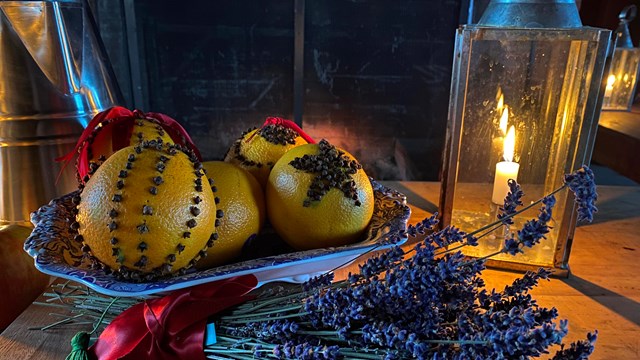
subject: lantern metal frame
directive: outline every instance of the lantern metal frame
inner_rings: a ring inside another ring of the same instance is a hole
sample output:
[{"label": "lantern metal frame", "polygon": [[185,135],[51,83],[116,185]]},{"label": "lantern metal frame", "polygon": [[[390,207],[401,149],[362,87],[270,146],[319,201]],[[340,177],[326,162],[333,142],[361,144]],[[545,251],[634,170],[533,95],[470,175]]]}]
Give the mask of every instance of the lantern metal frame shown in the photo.
[{"label": "lantern metal frame", "polygon": [[[581,26],[574,16],[548,16],[559,8],[572,10],[576,5],[571,1],[560,0],[556,7],[549,10],[549,1],[541,1],[547,10],[539,23],[528,17],[525,24],[514,22],[513,17],[509,17],[505,24],[498,22],[510,11],[505,11],[505,5],[513,7],[517,1],[499,0],[492,11],[501,8],[501,16],[493,16],[493,22],[461,26],[457,32],[454,56],[448,121],[443,164],[440,202],[441,226],[459,225],[454,216],[455,198],[460,174],[464,174],[465,169],[460,167],[460,160],[465,151],[472,151],[471,147],[463,149],[461,145],[468,131],[474,132],[474,128],[465,129],[465,120],[473,121],[474,114],[469,111],[477,101],[477,97],[470,97],[471,92],[485,92],[481,95],[489,98],[493,96],[487,92],[488,88],[473,88],[473,77],[484,70],[477,68],[472,58],[475,51],[482,53],[481,41],[489,41],[500,50],[508,51],[509,40],[534,43],[538,41],[576,41],[576,46],[580,59],[570,59],[562,66],[583,66],[573,72],[567,70],[574,78],[557,80],[569,94],[558,94],[559,98],[565,95],[576,99],[566,100],[564,104],[573,104],[581,109],[563,109],[565,115],[576,117],[568,124],[579,127],[565,146],[566,159],[562,159],[551,177],[546,172],[550,170],[545,167],[544,181],[540,182],[547,192],[550,184],[555,185],[564,173],[572,171],[585,164],[589,164],[596,134],[604,87],[602,80],[610,53],[610,42],[611,34],[609,30]],[[545,267],[554,268],[557,276],[566,276],[569,272],[568,262],[576,224],[576,214],[573,201],[569,196],[559,196],[557,217],[561,219],[554,232],[553,258],[544,264],[520,262],[513,260],[490,260],[487,265],[514,270],[530,270]],[[532,5],[535,1],[527,0],[524,5]],[[560,112],[558,104],[557,113],[550,116],[557,117]],[[492,59],[484,59],[485,63],[490,64]],[[473,144],[477,150],[481,144]],[[566,25],[561,21],[570,21]]]},{"label": "lantern metal frame", "polygon": [[610,68],[606,81],[602,110],[626,111],[630,111],[634,100],[640,75],[640,48],[634,46],[629,32],[628,23],[635,19],[637,13],[637,9],[636,5],[629,5],[622,10],[619,16],[620,23],[615,32],[616,44]]}]

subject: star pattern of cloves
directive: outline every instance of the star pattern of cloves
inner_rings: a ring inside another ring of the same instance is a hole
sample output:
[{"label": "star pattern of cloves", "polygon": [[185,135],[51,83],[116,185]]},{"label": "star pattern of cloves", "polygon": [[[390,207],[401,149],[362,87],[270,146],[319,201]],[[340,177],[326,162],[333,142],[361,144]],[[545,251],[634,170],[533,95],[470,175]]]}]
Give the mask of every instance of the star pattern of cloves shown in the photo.
[{"label": "star pattern of cloves", "polygon": [[315,201],[319,201],[330,189],[335,188],[341,191],[345,197],[353,200],[355,206],[360,206],[361,202],[358,198],[357,190],[353,176],[363,167],[355,160],[349,159],[344,152],[338,149],[323,139],[318,144],[319,150],[318,154],[314,155],[306,154],[289,162],[294,168],[315,175],[307,192],[307,196],[303,202],[303,206],[308,207]]},{"label": "star pattern of cloves", "polygon": [[299,135],[296,131],[290,128],[281,125],[273,124],[269,124],[257,130],[257,134],[269,142],[278,145],[285,145],[289,144],[294,145],[296,139]]}]

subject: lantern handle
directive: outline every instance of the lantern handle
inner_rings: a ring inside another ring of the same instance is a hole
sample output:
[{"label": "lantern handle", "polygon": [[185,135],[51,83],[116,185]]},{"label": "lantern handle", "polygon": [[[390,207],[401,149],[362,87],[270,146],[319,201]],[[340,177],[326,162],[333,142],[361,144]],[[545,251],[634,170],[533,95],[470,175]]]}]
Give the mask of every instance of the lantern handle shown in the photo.
[{"label": "lantern handle", "polygon": [[620,12],[619,17],[621,23],[623,23],[627,24],[633,20],[634,20],[637,14],[637,9],[636,5],[632,4],[627,6]]},{"label": "lantern handle", "polygon": [[618,26],[615,32],[617,40],[616,41],[616,48],[634,48],[633,44],[628,27],[628,23],[636,17],[637,13],[637,9],[636,5],[628,5],[620,12],[619,17],[620,21]]}]

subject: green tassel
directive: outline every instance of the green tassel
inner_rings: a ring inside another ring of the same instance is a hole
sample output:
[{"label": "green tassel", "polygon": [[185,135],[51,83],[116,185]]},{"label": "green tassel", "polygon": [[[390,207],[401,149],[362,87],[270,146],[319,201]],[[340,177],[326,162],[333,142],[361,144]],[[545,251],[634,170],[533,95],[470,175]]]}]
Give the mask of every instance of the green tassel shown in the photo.
[{"label": "green tassel", "polygon": [[120,297],[114,297],[103,312],[101,316],[98,320],[93,329],[90,333],[84,332],[79,332],[75,334],[71,341],[71,345],[72,349],[65,359],[66,360],[90,360],[89,352],[88,351],[90,338],[91,334],[95,333],[99,326],[102,322],[105,316],[111,307]]},{"label": "green tassel", "polygon": [[79,332],[74,335],[71,341],[71,345],[72,349],[65,359],[66,360],[89,360],[88,348],[90,337],[89,333],[83,332]]}]

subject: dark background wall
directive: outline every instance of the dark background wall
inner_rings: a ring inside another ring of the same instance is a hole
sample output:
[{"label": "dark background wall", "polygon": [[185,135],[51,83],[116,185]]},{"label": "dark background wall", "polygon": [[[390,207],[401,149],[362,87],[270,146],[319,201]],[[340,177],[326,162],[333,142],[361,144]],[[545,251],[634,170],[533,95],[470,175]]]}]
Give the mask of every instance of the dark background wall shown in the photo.
[{"label": "dark background wall", "polygon": [[[219,159],[243,130],[260,125],[268,115],[295,118],[312,137],[323,138],[353,153],[363,164],[369,175],[377,179],[438,180],[446,125],[455,29],[462,23],[477,22],[489,0],[385,0],[375,1],[235,0],[220,1],[90,0],[127,106],[168,114],[181,122],[192,136],[206,159]],[[631,1],[584,0],[580,11],[585,25],[616,28],[618,12]],[[632,24],[632,33],[639,39],[640,20]]]},{"label": "dark background wall", "polygon": [[[247,0],[223,1],[194,0],[189,2],[142,0],[93,0],[100,30],[128,107],[165,113],[179,120],[188,130],[207,159],[219,159],[236,137],[247,128],[261,125],[267,116],[296,117],[306,131],[316,138],[325,138],[353,153],[363,164],[369,175],[379,179],[437,180],[446,125],[454,34],[460,20],[461,0],[383,1],[320,1],[280,0],[263,1]],[[295,6],[305,5],[303,15],[296,18]],[[296,61],[303,66],[295,70]]]},{"label": "dark background wall", "polygon": [[437,179],[448,105],[454,33],[458,24],[460,5],[458,1],[416,1],[410,2],[389,0],[375,2],[311,1],[307,4],[304,61],[304,128],[317,137],[324,137],[352,152],[376,178]]},{"label": "dark background wall", "polygon": [[194,0],[189,2],[144,0],[129,1],[97,0],[99,26],[121,87],[127,106],[164,113],[175,118],[185,127],[207,159],[218,159],[241,133],[251,127],[261,125],[266,116],[291,117],[293,102],[292,74],[293,60],[293,0],[277,0],[265,2],[246,0],[222,1]]},{"label": "dark background wall", "polygon": [[[618,16],[623,9],[627,6],[633,4],[640,8],[640,0],[582,0],[580,11],[581,18],[584,24],[587,25],[606,28],[614,30],[617,28],[619,21]],[[629,23],[629,29],[635,46],[638,46],[640,39],[640,18]]]}]

